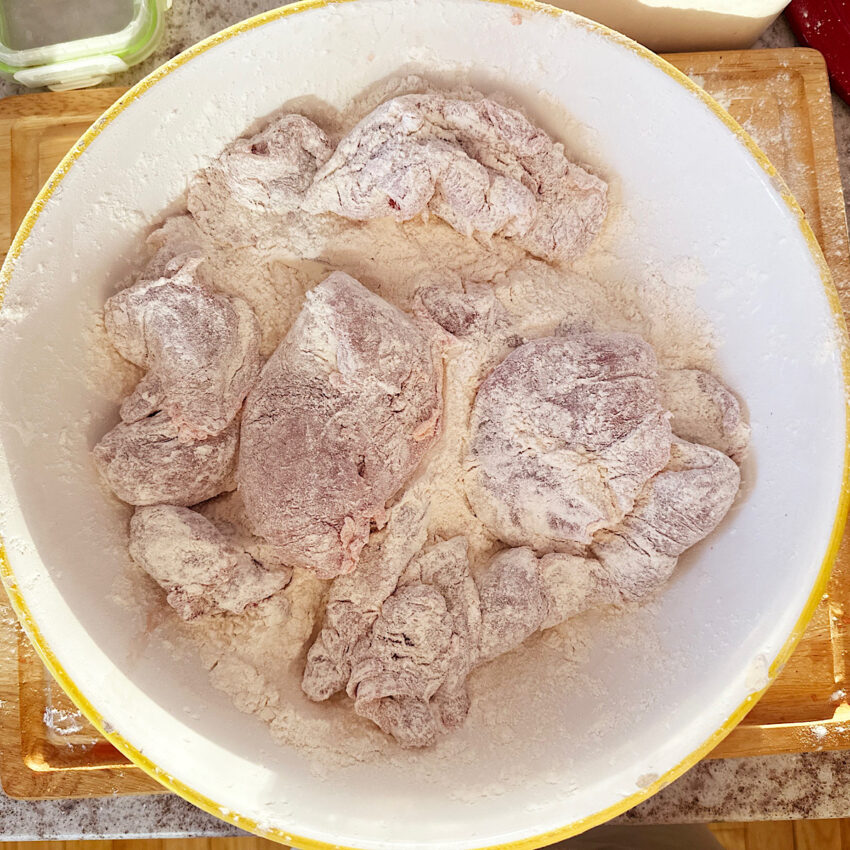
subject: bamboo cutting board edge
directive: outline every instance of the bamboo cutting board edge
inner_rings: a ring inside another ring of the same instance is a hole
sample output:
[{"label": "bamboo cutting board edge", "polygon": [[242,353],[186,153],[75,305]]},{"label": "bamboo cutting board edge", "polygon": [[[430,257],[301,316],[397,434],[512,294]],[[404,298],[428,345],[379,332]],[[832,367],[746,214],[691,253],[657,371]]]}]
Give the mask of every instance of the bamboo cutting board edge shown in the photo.
[{"label": "bamboo cutting board edge", "polygon": [[[791,74],[804,90],[811,145],[810,202],[801,194],[800,200],[823,247],[846,311],[850,306],[850,259],[825,67],[817,51],[793,49],[665,56],[684,72],[699,79],[710,92],[722,81],[752,78],[759,85],[779,74]],[[0,251],[5,251],[17,226],[59,150],[38,151],[33,159],[31,143],[41,141],[44,128],[59,124],[79,126],[77,134],[112,103],[124,89],[95,89],[75,92],[26,95],[0,101],[0,187],[6,175],[10,191],[0,197]],[[94,764],[68,769],[48,763],[35,750],[31,728],[21,738],[20,673],[10,677],[7,664],[0,661],[0,697],[7,701],[0,706],[0,779],[8,795],[29,798],[73,797],[152,792],[163,790],[134,766],[103,768]],[[835,717],[819,716],[815,721],[748,723],[746,718],[713,752],[710,757],[730,757],[824,749],[850,749],[850,724],[840,710]],[[841,642],[836,673],[847,656],[841,628],[844,613],[825,608],[819,612],[820,626]],[[850,536],[844,541],[834,579],[846,574],[840,596],[850,604]],[[21,665],[33,675],[33,664],[41,666],[33,652],[20,655]],[[809,632],[786,670],[808,646]],[[769,704],[780,679],[757,707]],[[0,628],[7,649],[9,625]],[[822,654],[823,638],[817,649]],[[24,714],[32,715],[31,705]]]}]

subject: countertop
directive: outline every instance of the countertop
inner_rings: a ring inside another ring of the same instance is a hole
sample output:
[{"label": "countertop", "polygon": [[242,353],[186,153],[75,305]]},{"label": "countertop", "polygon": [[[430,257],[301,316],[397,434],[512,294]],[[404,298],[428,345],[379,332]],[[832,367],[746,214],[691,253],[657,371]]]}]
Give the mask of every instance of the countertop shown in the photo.
[{"label": "countertop", "polygon": [[[625,823],[662,823],[850,817],[850,752],[704,761],[661,792],[618,819]],[[0,794],[0,840],[225,836],[241,834],[237,830],[172,795],[122,797],[85,800],[29,802],[12,800]],[[162,63],[205,36],[242,19],[280,4],[274,0],[175,0],[162,45],[148,60],[113,81],[128,86]],[[850,199],[850,107],[834,97],[835,126],[845,197]],[[758,43],[758,47],[785,47],[795,45],[794,36],[781,18]],[[0,80],[0,97],[23,92],[22,87]]]}]

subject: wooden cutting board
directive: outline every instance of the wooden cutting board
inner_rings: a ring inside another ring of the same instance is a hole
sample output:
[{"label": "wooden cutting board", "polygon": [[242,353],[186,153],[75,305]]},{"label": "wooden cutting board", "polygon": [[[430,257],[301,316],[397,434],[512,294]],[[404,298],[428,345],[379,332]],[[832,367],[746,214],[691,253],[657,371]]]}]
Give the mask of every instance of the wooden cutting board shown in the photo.
[{"label": "wooden cutting board", "polygon": [[[821,244],[842,297],[845,312],[850,311],[850,263],[843,199],[838,169],[826,68],[819,53],[804,49],[673,55],[666,57],[716,97],[755,138],[791,187]],[[163,790],[119,754],[90,727],[48,675],[17,626],[8,606],[0,612],[0,780],[7,795],[29,799],[151,792]],[[711,758],[850,748],[850,709],[844,696],[850,663],[850,532],[844,540],[828,592],[792,658],[768,692],[743,721],[713,752]],[[38,190],[61,157],[95,118],[121,94],[120,88],[26,95],[0,101],[0,252],[4,252]]]}]

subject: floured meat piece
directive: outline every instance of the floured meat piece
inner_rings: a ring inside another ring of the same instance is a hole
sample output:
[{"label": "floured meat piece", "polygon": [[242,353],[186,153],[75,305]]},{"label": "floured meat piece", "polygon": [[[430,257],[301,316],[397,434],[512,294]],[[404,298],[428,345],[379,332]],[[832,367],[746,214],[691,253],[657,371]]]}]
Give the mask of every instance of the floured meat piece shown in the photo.
[{"label": "floured meat piece", "polygon": [[355,711],[373,722],[404,746],[419,747],[433,743],[438,731],[458,726],[466,716],[469,705],[465,682],[476,657],[481,617],[477,590],[468,570],[466,538],[458,537],[438,544],[415,557],[403,574],[394,592],[384,602],[367,638],[362,639],[352,650],[353,661],[347,692],[354,700]]},{"label": "floured meat piece", "polygon": [[617,524],[630,509],[647,480],[666,465],[670,452],[671,430],[658,395],[655,353],[637,336],[621,333],[583,333],[564,338],[548,338],[531,341],[513,351],[497,366],[479,388],[471,415],[469,448],[464,483],[471,506],[480,520],[497,536],[511,545],[529,545],[545,550],[565,544],[588,544],[597,530]]},{"label": "floured meat piece", "polygon": [[267,598],[287,586],[293,572],[287,567],[269,568],[229,541],[210,520],[187,508],[169,504],[138,508],[131,520],[129,549],[132,558],[141,567],[167,592],[167,601],[185,621],[200,615],[225,612],[240,613],[249,605]]},{"label": "floured meat piece", "polygon": [[740,487],[740,472],[735,462],[718,450],[676,439],[672,443],[670,460],[665,469],[650,481],[636,502],[633,510],[617,528],[597,534],[590,551],[601,563],[621,598],[627,601],[641,599],[662,585],[672,573],[679,556],[713,531],[728,512]]},{"label": "floured meat piece", "polygon": [[345,688],[350,678],[353,648],[367,635],[378,616],[384,601],[396,588],[399,578],[412,558],[424,545],[426,534],[427,503],[414,488],[410,489],[390,511],[386,528],[370,537],[356,572],[340,576],[332,582],[321,630],[308,653],[301,687],[309,698],[315,701],[322,701]]},{"label": "floured meat piece", "polygon": [[148,371],[134,391],[121,405],[121,418],[132,424],[157,411],[164,411],[178,428],[181,438],[202,438],[220,433],[232,421],[259,372],[260,329],[256,318],[246,302],[214,291],[199,280],[197,270],[203,258],[191,254],[177,256],[166,263],[163,276],[150,280],[143,279],[109,299],[104,308],[106,330],[113,345],[124,358]]},{"label": "floured meat piece", "polygon": [[684,440],[709,446],[723,452],[740,464],[744,459],[749,442],[750,428],[744,417],[739,400],[727,387],[711,374],[697,369],[664,370],[660,374],[660,385],[663,403],[672,414],[671,425],[674,433]]},{"label": "floured meat piece", "polygon": [[290,332],[264,367],[260,380],[248,397],[243,418],[238,474],[239,487],[253,531],[280,547],[292,564],[314,570],[319,577],[328,578],[353,571],[369,535],[372,520],[383,523],[386,502],[404,485],[438,434],[441,411],[441,378],[430,339],[408,316],[345,274],[337,271],[307,294],[307,301]]},{"label": "floured meat piece", "polygon": [[502,236],[511,239],[536,256],[549,260],[571,261],[585,251],[601,227],[607,214],[607,184],[566,158],[563,147],[519,113],[487,99],[457,100],[438,94],[410,94],[389,100],[370,113],[340,142],[330,160],[317,172],[314,183],[305,196],[304,208],[311,213],[332,212],[350,219],[365,220],[390,216],[402,222],[428,210],[465,235]]},{"label": "floured meat piece", "polygon": [[504,334],[511,326],[510,316],[494,294],[492,286],[479,284],[466,284],[463,290],[453,290],[444,286],[434,285],[421,287],[416,291],[414,301],[414,312],[418,315],[429,318],[451,335],[460,338],[479,336],[490,338],[497,334]]},{"label": "floured meat piece", "polygon": [[[161,225],[151,232],[145,241],[148,247],[154,251],[138,280],[150,281],[173,275],[173,260],[183,257],[189,259],[202,258],[205,254],[204,239],[192,217],[184,212],[166,218]],[[199,266],[198,273],[203,270]]]},{"label": "floured meat piece", "polygon": [[93,450],[94,461],[100,473],[118,498],[133,505],[151,505],[165,503],[184,506],[197,504],[235,487],[234,473],[239,431],[238,421],[234,421],[223,432],[203,440],[182,439],[174,422],[164,413],[157,414],[133,423],[120,423],[103,437]]},{"label": "floured meat piece", "polygon": [[325,133],[309,119],[297,114],[286,114],[276,119],[255,136],[238,139],[228,146],[215,162],[196,177],[189,187],[188,207],[202,231],[221,244],[237,247],[275,239],[290,220],[305,218],[298,214],[304,194],[310,185],[316,172],[330,157],[333,149]]},{"label": "floured meat piece", "polygon": [[552,627],[592,607],[613,603],[617,598],[600,564],[593,559],[562,553],[554,553],[539,557],[528,546],[505,550],[496,555],[478,581],[482,622],[478,661],[482,663],[515,648],[538,630]]}]

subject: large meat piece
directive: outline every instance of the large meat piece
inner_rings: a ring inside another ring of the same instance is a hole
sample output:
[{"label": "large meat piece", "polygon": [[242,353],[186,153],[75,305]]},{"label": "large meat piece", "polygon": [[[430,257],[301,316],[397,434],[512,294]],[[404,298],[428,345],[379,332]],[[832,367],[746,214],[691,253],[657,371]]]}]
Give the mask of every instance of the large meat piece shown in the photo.
[{"label": "large meat piece", "polygon": [[461,100],[434,93],[405,95],[387,101],[367,116],[341,141],[333,155],[319,171],[305,198],[304,208],[313,213],[332,212],[350,219],[365,220],[389,216],[403,222],[427,210],[466,235],[501,236],[514,240],[532,254],[548,260],[570,261],[584,252],[601,227],[607,212],[607,186],[603,181],[567,159],[563,147],[517,112],[487,99]]},{"label": "large meat piece", "polygon": [[260,380],[247,398],[242,424],[238,484],[253,531],[281,547],[293,565],[311,569],[326,579],[353,571],[369,535],[372,520],[383,525],[386,502],[404,485],[438,434],[441,411],[441,378],[431,340],[406,314],[369,291],[350,276],[337,271],[307,294],[307,302],[289,333],[264,367]]},{"label": "large meat piece", "polygon": [[156,411],[165,411],[178,430],[182,439],[200,439],[220,433],[231,423],[259,372],[260,328],[252,310],[244,301],[218,293],[199,280],[198,269],[203,257],[196,253],[177,255],[167,262],[162,275],[152,279],[142,278],[134,285],[112,296],[105,305],[105,326],[110,339],[120,355],[148,371],[135,390],[121,405],[121,418],[128,423],[138,422]]},{"label": "large meat piece", "polygon": [[214,163],[198,174],[189,187],[188,207],[202,231],[220,244],[235,247],[281,241],[282,228],[304,218],[299,215],[302,199],[316,172],[331,157],[332,147],[325,133],[305,116],[286,113],[274,120],[255,136],[238,139],[228,146]]},{"label": "large meat piece", "polygon": [[132,558],[166,591],[168,602],[185,621],[203,614],[229,612],[239,614],[249,605],[267,598],[287,586],[291,579],[292,569],[278,564],[265,565],[236,545],[208,519],[187,508],[169,504],[138,508],[131,520],[129,549]]},{"label": "large meat piece", "polygon": [[221,432],[204,440],[184,439],[176,425],[165,413],[161,413],[130,423],[120,423],[103,437],[93,450],[94,461],[103,478],[117,496],[129,504],[140,505],[170,504],[183,506],[194,505],[235,487],[234,477],[239,433],[238,421],[233,422]]},{"label": "large meat piece", "polygon": [[658,395],[656,358],[650,346],[635,335],[620,333],[579,333],[568,337],[536,339],[514,350],[491,373],[478,390],[471,417],[469,450],[466,460],[465,489],[474,512],[496,536],[514,546],[530,545],[542,551],[566,544],[588,544],[598,529],[615,525],[629,512],[645,483],[668,463],[672,431]]},{"label": "large meat piece", "polygon": [[738,466],[720,451],[704,446],[674,439],[669,464],[646,484],[630,513],[614,529],[599,531],[590,547],[590,558],[557,552],[539,557],[528,547],[508,549],[496,555],[478,581],[482,618],[479,661],[484,661],[511,650],[537,630],[549,628],[592,607],[615,603],[638,602],[652,595],[670,578],[680,555],[714,531],[730,509],[741,483]]}]

